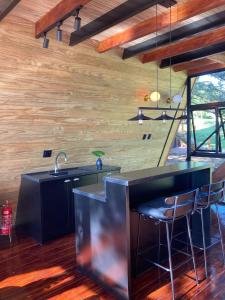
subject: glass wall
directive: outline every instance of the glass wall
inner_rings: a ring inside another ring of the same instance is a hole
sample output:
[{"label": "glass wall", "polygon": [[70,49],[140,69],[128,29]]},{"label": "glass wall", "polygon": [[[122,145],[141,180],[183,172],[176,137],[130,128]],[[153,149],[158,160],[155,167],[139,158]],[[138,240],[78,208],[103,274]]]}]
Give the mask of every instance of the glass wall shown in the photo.
[{"label": "glass wall", "polygon": [[[213,163],[217,166],[223,161],[219,158],[211,158],[210,154],[215,155],[218,147],[220,154],[225,154],[225,108],[220,107],[217,112],[218,118],[216,118],[216,113],[215,109],[200,109],[192,111],[193,122],[191,139],[192,145],[192,150],[197,149],[205,155],[209,155],[209,157],[193,157],[192,160],[205,161],[209,161]],[[219,102],[225,105],[225,71],[218,72],[207,75],[200,76],[192,79],[192,95],[191,105],[200,105],[217,103]],[[186,159],[186,151],[187,147],[186,142],[186,125],[183,121],[179,126],[175,139],[169,154],[167,163],[174,163],[174,162]],[[217,126],[219,128],[217,136],[216,132]]]},{"label": "glass wall", "polygon": [[[192,142],[194,145],[194,150],[198,151],[200,154],[204,152],[209,154],[214,153],[220,154],[225,153],[225,134],[224,127],[225,111],[223,107],[225,104],[225,71],[197,77],[192,79],[192,87],[193,85],[191,104],[193,109],[192,114],[193,125],[192,132]],[[200,105],[201,108],[197,107],[195,111],[195,105]]]}]

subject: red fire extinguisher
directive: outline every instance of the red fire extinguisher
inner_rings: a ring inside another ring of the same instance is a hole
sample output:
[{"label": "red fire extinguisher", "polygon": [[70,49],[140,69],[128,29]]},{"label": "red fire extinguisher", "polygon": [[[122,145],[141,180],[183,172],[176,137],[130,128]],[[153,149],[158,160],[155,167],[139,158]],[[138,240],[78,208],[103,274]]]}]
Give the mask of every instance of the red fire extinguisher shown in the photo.
[{"label": "red fire extinguisher", "polygon": [[10,206],[8,201],[6,201],[6,203],[2,206],[1,215],[1,223],[0,234],[3,235],[8,235],[11,243],[12,226],[12,207]]}]

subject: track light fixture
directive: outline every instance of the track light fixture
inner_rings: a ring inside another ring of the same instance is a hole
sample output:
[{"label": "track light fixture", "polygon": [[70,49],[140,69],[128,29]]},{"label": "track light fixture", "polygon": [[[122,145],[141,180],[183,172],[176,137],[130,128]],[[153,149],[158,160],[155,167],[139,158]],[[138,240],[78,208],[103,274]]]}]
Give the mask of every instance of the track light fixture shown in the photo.
[{"label": "track light fixture", "polygon": [[57,41],[62,41],[62,32],[61,28],[62,24],[62,21],[61,21],[57,23],[57,27],[56,36]]},{"label": "track light fixture", "polygon": [[76,9],[75,17],[74,28],[75,30],[79,32],[81,27],[81,18],[79,17],[80,9],[82,8],[80,5],[80,7]]},{"label": "track light fixture", "polygon": [[49,46],[49,39],[47,38],[47,34],[45,31],[44,36],[43,45],[44,46],[42,47],[47,49]]}]

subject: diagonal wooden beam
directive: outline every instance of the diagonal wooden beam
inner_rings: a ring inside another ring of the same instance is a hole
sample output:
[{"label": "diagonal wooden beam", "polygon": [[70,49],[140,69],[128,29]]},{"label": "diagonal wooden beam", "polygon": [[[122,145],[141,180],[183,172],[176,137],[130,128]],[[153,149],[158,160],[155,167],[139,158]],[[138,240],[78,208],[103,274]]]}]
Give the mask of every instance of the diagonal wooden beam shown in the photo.
[{"label": "diagonal wooden beam", "polygon": [[[170,24],[170,12],[166,12],[159,15],[157,19],[157,25],[156,22],[156,18],[154,17],[139,23],[136,25],[122,32],[108,38],[99,43],[97,50],[99,52],[104,52],[111,49],[149,34],[154,33],[156,29],[160,30],[169,26]],[[172,17],[171,23],[175,24],[190,18],[208,11],[209,10],[217,8],[225,4],[225,0],[218,0],[214,1],[210,0],[189,0],[189,1],[177,5],[171,9]]]},{"label": "diagonal wooden beam", "polygon": [[[174,42],[184,38],[189,37],[195,34],[224,25],[225,15],[225,11],[223,11],[218,13],[202,19],[180,27],[175,30],[171,31],[171,40]],[[166,45],[170,42],[170,32],[160,35],[156,38],[152,38],[148,40],[133,46],[127,47],[129,48],[124,49],[123,55],[123,59],[126,59],[155,48],[158,47]]]},{"label": "diagonal wooden beam", "polygon": [[35,27],[35,34],[36,38],[38,38],[45,32],[47,32],[56,26],[57,22],[62,21],[63,21],[75,13],[76,8],[83,6],[90,2],[92,0],[63,0],[58,3],[58,4],[39,20],[36,22]]},{"label": "diagonal wooden beam", "polygon": [[225,41],[225,26],[223,26],[223,27],[200,34],[188,39],[181,40],[175,43],[163,47],[157,48],[143,55],[142,60],[143,63],[146,63],[156,61],[179,55],[206,47]]},{"label": "diagonal wooden beam", "polygon": [[161,65],[160,63],[160,68],[166,68],[170,66],[171,65],[172,66],[186,62],[190,62],[190,61],[206,57],[216,54],[225,52],[225,42],[224,42],[204,48],[200,49],[201,50],[191,51],[191,52],[176,56],[162,60]]},{"label": "diagonal wooden beam", "polygon": [[8,2],[7,0],[7,4],[4,8],[4,9],[1,10],[0,15],[0,21],[4,19],[11,11],[21,0],[9,0]]},{"label": "diagonal wooden beam", "polygon": [[88,39],[101,32],[139,13],[153,6],[157,3],[161,3],[161,5],[168,5],[170,0],[164,1],[166,0],[161,0],[162,2],[155,0],[131,0],[133,1],[128,0],[110,11],[94,20],[81,28],[80,32],[75,31],[71,33],[70,40],[70,46],[73,46]]},{"label": "diagonal wooden beam", "polygon": [[209,58],[202,58],[204,59],[200,59],[187,62],[179,64],[174,66],[173,69],[176,72],[185,71],[191,69],[201,67],[207,65],[214,64],[215,62],[216,61]]},{"label": "diagonal wooden beam", "polygon": [[193,68],[188,70],[188,72],[187,72],[189,76],[197,75],[198,74],[203,74],[203,73],[205,74],[211,72],[220,70],[225,69],[225,64],[219,63],[215,62],[217,63],[214,63],[207,65],[199,67]]}]

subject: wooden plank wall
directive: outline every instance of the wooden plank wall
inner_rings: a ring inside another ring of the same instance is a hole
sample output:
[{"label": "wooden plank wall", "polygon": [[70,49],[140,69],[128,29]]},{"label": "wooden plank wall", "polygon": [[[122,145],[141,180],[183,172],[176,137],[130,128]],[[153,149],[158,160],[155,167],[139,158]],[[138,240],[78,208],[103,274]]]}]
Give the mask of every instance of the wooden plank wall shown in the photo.
[{"label": "wooden plank wall", "polygon": [[[34,24],[11,14],[3,20],[0,26],[0,144],[1,157],[0,178],[0,204],[7,198],[13,202],[15,211],[20,182],[20,174],[27,172],[52,169],[54,158],[42,158],[43,149],[53,149],[54,156],[58,151],[63,150],[67,152],[70,166],[86,165],[95,163],[95,159],[91,154],[92,150],[99,149],[107,152],[103,163],[121,166],[123,171],[156,166],[171,123],[152,122],[139,126],[134,122],[130,122],[126,120],[136,114],[138,106],[147,104],[142,100],[146,92],[155,90],[156,84],[156,68],[155,64],[142,65],[136,58],[122,62],[119,52],[115,51],[105,54],[98,54],[90,43],[71,48],[64,44],[51,40],[49,49],[42,49],[41,40],[34,39]],[[169,70],[160,70],[160,88],[165,100],[168,95],[169,85]],[[178,91],[184,83],[185,77],[183,73],[173,73],[172,85],[174,93]],[[143,133],[152,133],[152,141],[142,141]],[[152,116],[159,116],[153,112]]]}]

